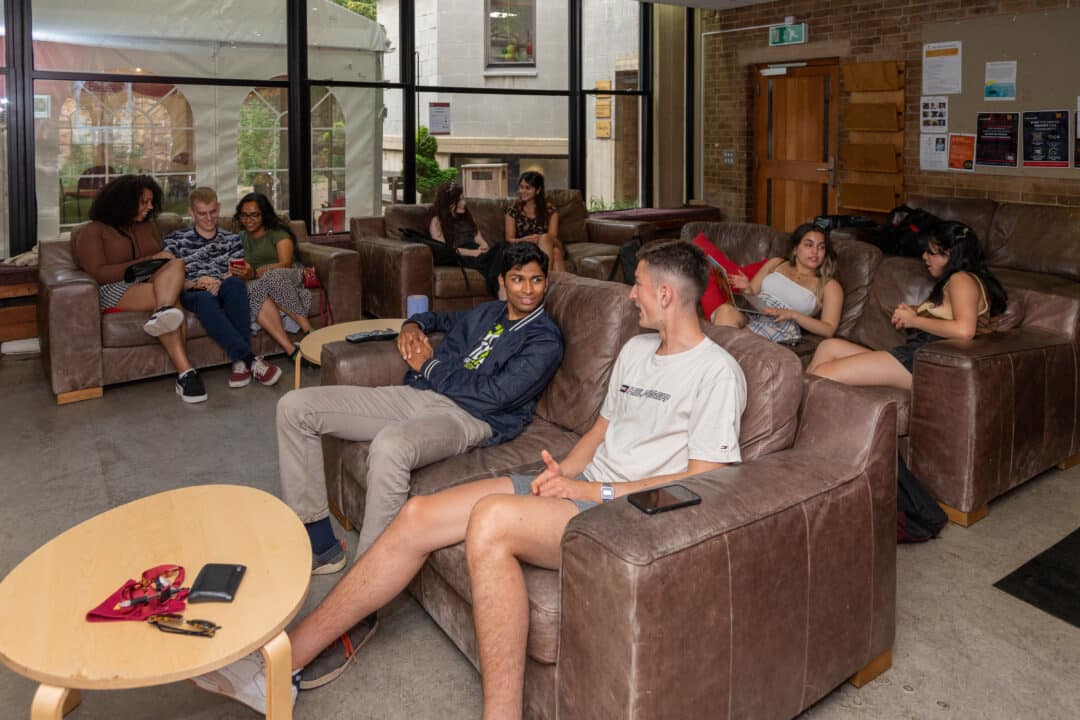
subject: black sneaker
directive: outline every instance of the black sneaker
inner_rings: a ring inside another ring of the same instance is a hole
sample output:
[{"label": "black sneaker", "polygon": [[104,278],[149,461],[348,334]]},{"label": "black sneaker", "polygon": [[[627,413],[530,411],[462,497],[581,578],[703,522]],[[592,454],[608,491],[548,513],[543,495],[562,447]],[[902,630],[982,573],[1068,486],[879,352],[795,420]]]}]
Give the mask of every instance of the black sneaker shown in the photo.
[{"label": "black sneaker", "polygon": [[356,654],[373,635],[378,625],[377,614],[373,613],[363,619],[347,632],[336,640],[305,667],[300,670],[299,690],[311,690],[329,683],[341,675],[355,660]]},{"label": "black sneaker", "polygon": [[207,395],[203,382],[195,370],[191,369],[182,375],[178,377],[176,384],[176,393],[187,403],[197,403],[207,401]]}]

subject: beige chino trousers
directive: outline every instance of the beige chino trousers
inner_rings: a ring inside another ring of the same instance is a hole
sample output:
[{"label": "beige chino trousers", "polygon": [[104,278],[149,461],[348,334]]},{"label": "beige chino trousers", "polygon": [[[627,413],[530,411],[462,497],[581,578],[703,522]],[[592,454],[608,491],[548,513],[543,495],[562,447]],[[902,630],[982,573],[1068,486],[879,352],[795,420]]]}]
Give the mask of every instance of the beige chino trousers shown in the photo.
[{"label": "beige chino trousers", "polygon": [[489,425],[466,412],[450,399],[436,392],[403,386],[371,387],[329,386],[291,390],[278,402],[276,420],[278,440],[279,466],[283,498],[305,524],[326,518],[329,514],[321,439],[324,434],[350,441],[369,441],[366,501],[357,554],[365,552],[395,517],[408,498],[412,470],[464,452],[491,437],[492,431]]}]

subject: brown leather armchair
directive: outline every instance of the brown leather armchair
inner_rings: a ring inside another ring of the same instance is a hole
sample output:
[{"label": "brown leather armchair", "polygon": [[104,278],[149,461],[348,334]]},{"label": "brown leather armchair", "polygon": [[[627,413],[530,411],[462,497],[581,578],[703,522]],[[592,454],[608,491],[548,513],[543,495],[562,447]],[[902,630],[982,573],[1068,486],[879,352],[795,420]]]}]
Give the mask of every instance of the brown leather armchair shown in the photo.
[{"label": "brown leather armchair", "polygon": [[[72,249],[83,224],[72,229],[70,241],[41,242],[38,302],[38,321],[45,369],[58,404],[101,397],[103,386],[175,372],[161,344],[141,330],[149,313],[124,312],[102,315],[99,310],[98,284],[76,264]],[[325,290],[314,290],[310,314],[314,326],[320,323],[320,293],[325,291],[336,322],[361,319],[359,256],[354,251],[309,243],[303,222],[292,221],[291,226],[298,239],[299,260],[315,268]],[[186,313],[187,352],[192,363],[199,368],[227,363],[229,359],[192,313]],[[257,354],[279,354],[280,348],[264,331],[253,336],[253,351]],[[162,237],[182,225],[180,217],[166,212],[156,219]],[[235,232],[232,219],[222,219],[221,226]]]},{"label": "brown leather armchair", "polygon": [[[469,269],[463,274],[460,268],[434,266],[430,250],[425,245],[401,241],[401,231],[407,228],[427,233],[429,205],[390,205],[383,216],[350,218],[350,228],[354,247],[360,253],[364,293],[363,303],[365,312],[376,317],[405,317],[408,295],[427,295],[432,310],[447,311],[469,308],[492,299],[479,272]],[[594,259],[615,256],[619,246],[636,236],[649,240],[653,234],[646,224],[621,221],[589,219],[578,190],[547,190],[547,198],[559,211],[559,236],[566,250],[568,270],[597,278],[604,271]],[[468,207],[484,238],[491,243],[504,239],[504,215],[513,198],[468,198]]]},{"label": "brown leather armchair", "polygon": [[[621,499],[582,513],[571,522],[563,538],[561,571],[524,567],[530,607],[524,699],[526,718],[729,717],[784,718],[795,716],[849,677],[861,684],[889,667],[895,630],[895,407],[889,399],[818,379],[804,381],[797,356],[757,336],[722,327],[707,331],[736,357],[748,378],[749,398],[741,429],[742,463],[682,481],[702,497],[700,506],[647,517]],[[641,331],[624,286],[556,272],[545,305],[564,333],[566,352],[562,366],[539,401],[534,419],[517,439],[420,468],[412,474],[412,494],[425,494],[471,480],[535,468],[542,447],[562,456],[595,421],[615,357],[625,340]],[[434,553],[410,587],[419,602],[475,665],[477,656],[464,547],[460,544]],[[323,349],[322,384],[399,384],[406,367],[391,343],[332,344]],[[324,438],[329,497],[337,512],[354,525],[362,522],[367,444]]]}]

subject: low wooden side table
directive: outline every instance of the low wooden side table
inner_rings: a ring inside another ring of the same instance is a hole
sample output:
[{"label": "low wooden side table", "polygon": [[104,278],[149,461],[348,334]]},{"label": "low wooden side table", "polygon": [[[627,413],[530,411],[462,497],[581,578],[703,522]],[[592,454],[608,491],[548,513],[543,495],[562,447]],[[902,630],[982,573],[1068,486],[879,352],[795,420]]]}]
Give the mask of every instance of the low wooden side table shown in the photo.
[{"label": "low wooden side table", "polygon": [[[14,671],[41,683],[31,704],[31,720],[56,720],[80,704],[79,690],[108,690],[151,686],[187,679],[222,667],[259,649],[266,661],[267,718],[289,719],[292,715],[291,686],[291,649],[285,628],[302,606],[310,583],[311,543],[297,515],[275,496],[253,488],[228,485],[201,485],[161,493],[109,510],[66,531],[28,556],[0,584],[0,660]],[[131,621],[88,623],[84,615],[128,579],[158,564],[177,563],[186,569],[185,587],[190,585],[204,563],[241,563],[248,567],[233,603],[188,604],[183,616],[210,620],[222,626],[213,638],[167,634],[146,623]]]},{"label": "low wooden side table", "polygon": [[339,323],[315,330],[302,339],[300,343],[300,352],[296,355],[294,381],[294,389],[300,389],[300,378],[301,360],[305,359],[318,366],[321,362],[321,354],[323,346],[330,343],[344,341],[347,335],[359,332],[366,332],[376,330],[387,330],[398,332],[405,320],[401,318],[363,320]]}]

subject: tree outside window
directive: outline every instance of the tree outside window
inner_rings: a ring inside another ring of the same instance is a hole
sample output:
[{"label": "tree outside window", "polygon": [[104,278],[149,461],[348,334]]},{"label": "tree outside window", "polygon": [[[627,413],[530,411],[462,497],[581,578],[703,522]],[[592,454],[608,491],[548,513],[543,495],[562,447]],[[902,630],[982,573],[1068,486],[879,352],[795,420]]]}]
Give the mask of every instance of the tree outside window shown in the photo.
[{"label": "tree outside window", "polygon": [[535,0],[487,0],[487,24],[486,63],[488,67],[535,67],[535,33],[536,23]]}]

